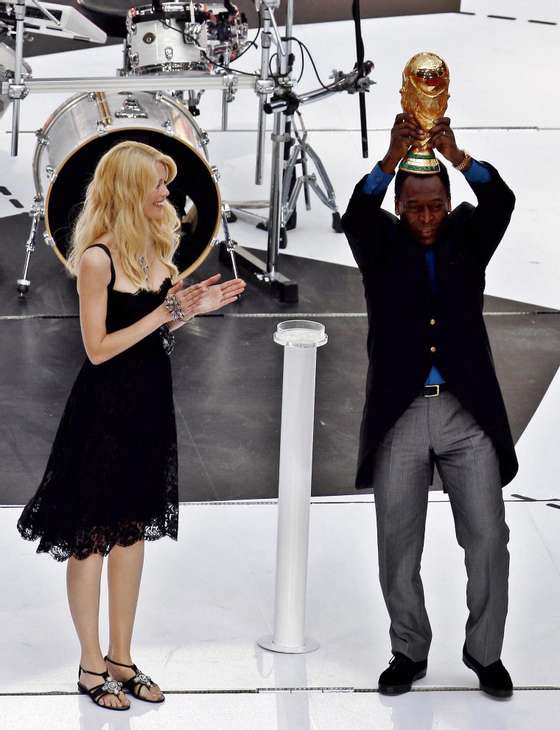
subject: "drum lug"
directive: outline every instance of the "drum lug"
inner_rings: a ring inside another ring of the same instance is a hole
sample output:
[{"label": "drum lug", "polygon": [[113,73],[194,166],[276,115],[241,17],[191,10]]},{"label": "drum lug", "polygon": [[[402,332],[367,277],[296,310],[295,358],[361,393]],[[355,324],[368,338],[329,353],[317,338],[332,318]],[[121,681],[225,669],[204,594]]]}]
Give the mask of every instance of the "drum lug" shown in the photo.
[{"label": "drum lug", "polygon": [[48,180],[52,182],[55,179],[56,175],[56,171],[54,167],[50,165],[47,165],[45,169],[46,176]]},{"label": "drum lug", "polygon": [[211,168],[212,176],[215,182],[218,182],[220,179],[220,174],[218,169],[216,166],[212,166]]},{"label": "drum lug", "polygon": [[44,214],[43,198],[41,194],[36,194],[34,197],[31,209],[30,208],[29,215],[32,217],[36,217],[38,218],[43,216]]},{"label": "drum lug", "polygon": [[106,133],[107,129],[106,125],[102,121],[98,121],[96,126],[96,130],[98,134],[98,135],[102,135]]},{"label": "drum lug", "polygon": [[168,119],[169,120],[165,120],[162,124],[162,126],[165,130],[167,134],[173,135],[174,133],[174,127],[172,121]]},{"label": "drum lug", "polygon": [[202,131],[200,137],[201,135],[201,143],[205,149],[207,147],[210,141],[210,138],[208,132],[204,131]]},{"label": "drum lug", "polygon": [[174,55],[174,51],[172,47],[168,46],[169,47],[165,47],[164,51],[165,57],[168,61],[172,60]]},{"label": "drum lug", "polygon": [[44,134],[42,129],[40,129],[36,131],[37,144],[41,146],[48,146],[49,142],[48,137]]},{"label": "drum lug", "polygon": [[49,233],[45,232],[43,234],[43,239],[45,243],[48,247],[53,248],[54,246],[54,241],[50,235]]}]

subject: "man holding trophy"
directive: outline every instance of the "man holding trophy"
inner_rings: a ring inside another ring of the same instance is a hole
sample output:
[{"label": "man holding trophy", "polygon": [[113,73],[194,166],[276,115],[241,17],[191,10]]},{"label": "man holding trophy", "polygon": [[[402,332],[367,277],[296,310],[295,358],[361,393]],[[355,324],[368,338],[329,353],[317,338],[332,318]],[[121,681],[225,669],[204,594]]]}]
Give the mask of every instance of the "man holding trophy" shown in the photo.
[{"label": "man holding trophy", "polygon": [[[401,92],[403,112],[396,117],[387,154],[356,187],[343,220],[344,229],[362,275],[368,311],[368,369],[365,406],[362,419],[356,488],[374,488],[376,510],[380,582],[389,614],[392,660],[379,679],[379,691],[391,695],[407,692],[415,680],[425,676],[432,633],[425,607],[420,571],[429,490],[436,465],[450,500],[457,539],[466,554],[468,616],[462,661],[478,675],[481,690],[496,698],[512,696],[512,679],[500,660],[508,602],[509,538],[501,489],[514,478],[518,464],[482,314],[486,267],[506,230],[515,204],[515,196],[490,164],[478,162],[458,147],[448,118],[443,116],[447,107],[449,75],[445,62],[432,52],[414,55],[405,68]],[[446,168],[434,157],[434,148],[463,175],[477,196],[477,207],[464,202],[452,211],[449,178]],[[395,186],[395,216],[380,208],[398,164]]]}]

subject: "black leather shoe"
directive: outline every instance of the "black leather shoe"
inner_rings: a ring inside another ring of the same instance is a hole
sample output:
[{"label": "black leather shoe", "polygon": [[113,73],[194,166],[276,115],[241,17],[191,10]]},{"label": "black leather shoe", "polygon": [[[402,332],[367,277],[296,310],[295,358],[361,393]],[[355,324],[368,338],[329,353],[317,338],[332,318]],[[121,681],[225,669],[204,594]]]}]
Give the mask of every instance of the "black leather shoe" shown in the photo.
[{"label": "black leather shoe", "polygon": [[394,656],[390,661],[389,666],[379,677],[378,688],[380,693],[386,695],[398,695],[410,691],[413,681],[421,678],[426,675],[427,665],[427,659],[419,662],[415,662],[399,652],[393,652]]},{"label": "black leather shoe", "polygon": [[465,665],[474,671],[478,676],[481,690],[493,697],[500,698],[508,698],[512,696],[513,692],[512,679],[500,659],[485,667],[478,662],[469,654],[464,645],[463,650],[463,661]]}]

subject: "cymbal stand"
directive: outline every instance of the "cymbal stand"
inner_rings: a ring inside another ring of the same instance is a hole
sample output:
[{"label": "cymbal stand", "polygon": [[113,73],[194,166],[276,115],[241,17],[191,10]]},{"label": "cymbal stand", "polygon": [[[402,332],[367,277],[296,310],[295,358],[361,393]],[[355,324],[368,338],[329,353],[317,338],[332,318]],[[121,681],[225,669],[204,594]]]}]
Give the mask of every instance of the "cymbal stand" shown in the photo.
[{"label": "cymbal stand", "polygon": [[[287,280],[277,271],[279,250],[287,246],[287,228],[295,227],[297,200],[303,188],[307,211],[311,208],[310,191],[314,191],[322,202],[332,211],[332,226],[337,233],[342,231],[333,185],[319,156],[308,143],[302,115],[298,110],[299,102],[293,93],[294,83],[292,76],[292,39],[294,0],[288,0],[285,36],[280,38],[273,11],[280,6],[279,0],[257,0],[257,8],[261,15],[262,32],[261,49],[261,74],[256,90],[259,95],[259,107],[255,184],[262,184],[267,112],[274,114],[272,165],[269,201],[256,201],[230,202],[233,221],[239,218],[256,224],[260,228],[268,231],[267,262],[257,271],[252,253],[249,267],[257,280],[272,289],[274,294],[284,301],[296,302],[298,298],[297,283]],[[278,49],[278,59],[273,98],[280,108],[270,104],[270,49],[274,39]],[[317,175],[308,172],[310,162],[314,165],[325,190],[317,183]],[[253,211],[260,208],[268,208],[268,218]],[[295,123],[294,116],[297,112],[301,130],[300,134]],[[301,165],[302,174],[297,176],[296,165]]]},{"label": "cymbal stand", "polygon": [[[343,233],[340,214],[337,206],[334,188],[323,163],[320,157],[307,141],[308,134],[301,112],[297,109],[291,121],[294,138],[285,171],[285,181],[293,181],[284,187],[282,203],[285,221],[289,222],[296,213],[298,198],[303,189],[306,210],[311,210],[311,190],[316,194],[322,203],[332,211],[332,228],[339,233]],[[320,186],[314,173],[309,173],[309,159],[314,164],[324,189]],[[302,174],[298,176],[296,170],[297,164],[301,165]],[[299,123],[301,130],[297,128]]]},{"label": "cymbal stand", "polygon": [[[278,254],[281,236],[286,234],[282,206],[285,146],[290,141],[290,136],[287,132],[287,119],[282,110],[274,114],[272,165],[269,202],[270,220],[268,231],[267,262],[263,262],[253,254],[241,247],[235,248],[240,265],[249,270],[254,280],[283,302],[296,303],[299,297],[298,284],[277,272]],[[261,50],[261,75],[255,89],[259,95],[259,118],[256,177],[257,185],[262,181],[262,175],[266,130],[266,121],[265,108],[268,96],[273,92],[275,96],[289,94],[293,86],[291,75],[291,41],[293,22],[294,0],[287,0],[286,36],[281,38],[274,16],[274,11],[280,7],[280,0],[256,0],[257,9],[261,16],[262,31]],[[270,50],[273,42],[276,42],[278,62],[278,82],[272,86],[269,72]],[[232,220],[244,213],[243,209],[232,206]],[[228,263],[223,247],[220,252],[222,263]],[[247,212],[248,216],[257,217]]]}]

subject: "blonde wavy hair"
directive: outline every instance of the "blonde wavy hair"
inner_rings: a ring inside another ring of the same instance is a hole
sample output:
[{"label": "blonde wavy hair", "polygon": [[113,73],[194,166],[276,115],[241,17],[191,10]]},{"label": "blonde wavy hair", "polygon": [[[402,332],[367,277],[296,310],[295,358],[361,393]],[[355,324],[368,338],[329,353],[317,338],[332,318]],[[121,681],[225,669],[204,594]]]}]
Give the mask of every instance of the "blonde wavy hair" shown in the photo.
[{"label": "blonde wavy hair", "polygon": [[67,261],[68,269],[77,277],[80,258],[87,247],[109,232],[113,234],[112,252],[116,255],[120,268],[129,280],[141,290],[148,288],[138,255],[144,252],[140,242],[153,240],[156,255],[168,269],[173,280],[179,273],[172,259],[179,244],[180,221],[173,205],[165,200],[162,218],[157,220],[147,218],[143,209],[145,198],[157,186],[158,178],[156,163],[160,162],[166,169],[166,185],[176,177],[177,169],[174,160],[151,146],[133,141],[125,141],[116,145],[103,155],[97,165],[93,177],[88,186],[83,207],[74,225],[71,246]]}]

